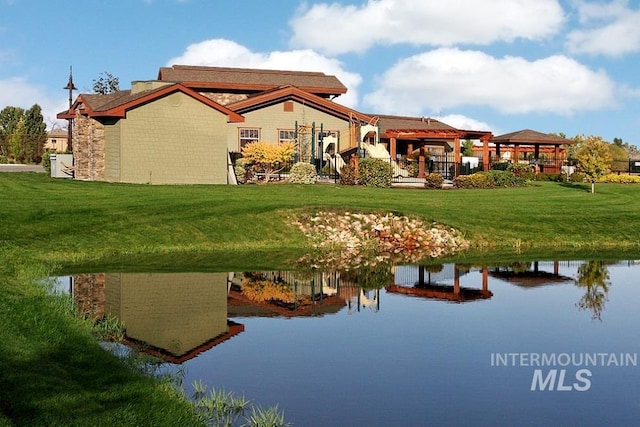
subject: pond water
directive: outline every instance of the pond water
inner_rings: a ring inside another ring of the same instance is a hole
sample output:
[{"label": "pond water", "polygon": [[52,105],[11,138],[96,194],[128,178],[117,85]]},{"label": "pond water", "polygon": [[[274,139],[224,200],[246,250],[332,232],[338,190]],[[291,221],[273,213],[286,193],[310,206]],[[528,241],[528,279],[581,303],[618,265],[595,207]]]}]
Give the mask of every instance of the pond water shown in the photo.
[{"label": "pond water", "polygon": [[261,407],[278,405],[287,420],[299,426],[480,425],[634,425],[640,416],[640,282],[640,265],[633,262],[544,261],[497,266],[483,265],[398,266],[373,273],[324,273],[258,272],[116,273],[75,275],[60,280],[60,286],[71,292],[79,308],[97,317],[107,314],[118,316],[125,324],[128,344],[144,344],[148,352],[166,360],[166,368],[181,374],[188,393],[195,380],[242,395]]}]

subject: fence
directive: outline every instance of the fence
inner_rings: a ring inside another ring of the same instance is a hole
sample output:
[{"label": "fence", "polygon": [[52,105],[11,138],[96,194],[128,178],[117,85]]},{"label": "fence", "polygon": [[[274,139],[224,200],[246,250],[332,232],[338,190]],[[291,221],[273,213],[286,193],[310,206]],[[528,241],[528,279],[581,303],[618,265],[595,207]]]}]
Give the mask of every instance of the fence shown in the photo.
[{"label": "fence", "polygon": [[[472,158],[468,161],[454,162],[449,155],[432,155],[424,160],[423,170],[424,174],[439,173],[445,180],[453,180],[456,176],[473,174],[485,170],[484,163],[482,157]],[[423,178],[418,178],[421,170],[421,166],[417,160],[396,160],[390,158],[382,159],[390,164],[394,173],[393,181],[397,183],[425,182]],[[552,174],[558,174],[567,173],[567,165],[570,171],[575,170],[575,164],[562,159],[556,160],[540,160],[530,163],[533,172]],[[335,171],[337,163],[334,165],[325,160],[317,158],[314,163],[320,180],[338,182],[339,176]],[[640,174],[640,159],[629,159],[627,160],[616,160],[612,162],[611,171],[618,174]],[[270,176],[274,180],[280,180],[287,179],[290,168],[296,161],[277,166],[277,172]],[[509,163],[489,158],[489,169],[506,169]],[[231,152],[230,155],[232,164],[243,155]],[[254,171],[260,177],[264,176],[264,171]]]}]

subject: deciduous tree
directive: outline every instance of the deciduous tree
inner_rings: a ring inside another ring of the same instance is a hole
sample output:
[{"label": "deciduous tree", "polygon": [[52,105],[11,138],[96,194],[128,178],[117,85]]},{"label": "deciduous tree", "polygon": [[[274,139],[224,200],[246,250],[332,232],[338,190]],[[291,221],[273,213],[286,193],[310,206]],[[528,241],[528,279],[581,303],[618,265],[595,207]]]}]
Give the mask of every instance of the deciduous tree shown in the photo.
[{"label": "deciduous tree", "polygon": [[610,285],[608,267],[601,261],[589,261],[578,267],[578,276],[575,281],[576,286],[584,289],[585,293],[581,299],[576,305],[582,310],[591,310],[593,318],[601,321],[601,316],[607,297]]},{"label": "deciduous tree", "polygon": [[473,147],[474,144],[472,140],[467,139],[462,142],[462,147],[461,154],[464,156],[472,157],[474,156]]},{"label": "deciduous tree", "polygon": [[603,141],[602,137],[590,136],[584,139],[576,156],[579,170],[585,174],[591,180],[591,193],[595,193],[595,183],[599,177],[610,172],[610,167],[612,160],[611,154],[609,148],[609,144]]},{"label": "deciduous tree", "polygon": [[98,78],[93,80],[93,86],[92,86],[94,93],[103,95],[108,94],[114,93],[119,91],[119,78],[114,76],[110,72],[105,72],[100,74]]},{"label": "deciduous tree", "polygon": [[242,152],[245,164],[246,164],[256,171],[262,171],[264,174],[264,181],[268,182],[271,178],[273,174],[281,170],[287,162],[290,162],[293,158],[295,150],[295,144],[289,141],[276,144],[264,141],[257,141],[246,144],[242,149]]}]

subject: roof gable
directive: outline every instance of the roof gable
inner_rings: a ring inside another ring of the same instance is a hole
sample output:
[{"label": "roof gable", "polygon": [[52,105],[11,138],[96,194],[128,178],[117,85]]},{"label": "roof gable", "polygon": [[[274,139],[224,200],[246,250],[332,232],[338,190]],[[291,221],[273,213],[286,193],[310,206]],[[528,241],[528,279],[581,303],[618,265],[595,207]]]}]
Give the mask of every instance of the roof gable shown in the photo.
[{"label": "roof gable", "polygon": [[138,107],[177,92],[180,92],[228,116],[229,122],[243,122],[244,118],[239,114],[225,107],[191,89],[179,84],[174,84],[157,88],[152,90],[133,93],[129,90],[119,91],[112,94],[103,95],[95,94],[80,94],[69,111],[58,114],[57,118],[73,118],[77,109],[91,117],[111,117],[124,118],[128,110]]},{"label": "roof gable", "polygon": [[199,89],[238,91],[250,93],[260,92],[287,85],[296,86],[310,93],[325,96],[337,96],[347,92],[347,88],[334,76],[318,72],[289,71],[199,66],[175,65],[160,68],[157,80],[178,82],[190,88]]},{"label": "roof gable", "polygon": [[361,122],[367,123],[372,121],[372,117],[358,112],[357,111],[321,97],[314,95],[294,86],[289,85],[264,92],[241,101],[226,106],[235,112],[242,114],[259,109],[288,100],[292,100],[297,101],[313,108],[343,119],[349,121],[354,118]]},{"label": "roof gable", "polygon": [[509,144],[513,144],[517,143],[538,145],[543,144],[574,144],[577,142],[558,136],[539,132],[528,129],[522,130],[498,136],[492,138],[490,142]]}]

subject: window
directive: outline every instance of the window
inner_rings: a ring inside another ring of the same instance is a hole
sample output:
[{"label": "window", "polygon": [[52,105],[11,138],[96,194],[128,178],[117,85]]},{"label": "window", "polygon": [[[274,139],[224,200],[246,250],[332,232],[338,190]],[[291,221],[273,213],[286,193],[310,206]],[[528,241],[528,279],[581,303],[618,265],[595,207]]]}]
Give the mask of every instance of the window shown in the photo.
[{"label": "window", "polygon": [[322,133],[318,131],[317,131],[316,136],[316,140],[320,142],[321,135],[323,140],[334,139],[338,139],[339,131],[331,130],[324,130]]},{"label": "window", "polygon": [[295,141],[295,130],[279,130],[278,133],[278,142],[280,143],[290,141]]},{"label": "window", "polygon": [[294,103],[291,101],[287,101],[283,103],[283,111],[286,112],[293,112],[294,110]]},{"label": "window", "polygon": [[240,128],[239,131],[239,143],[240,151],[247,143],[255,142],[260,140],[260,129],[248,128]]}]

